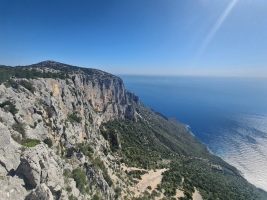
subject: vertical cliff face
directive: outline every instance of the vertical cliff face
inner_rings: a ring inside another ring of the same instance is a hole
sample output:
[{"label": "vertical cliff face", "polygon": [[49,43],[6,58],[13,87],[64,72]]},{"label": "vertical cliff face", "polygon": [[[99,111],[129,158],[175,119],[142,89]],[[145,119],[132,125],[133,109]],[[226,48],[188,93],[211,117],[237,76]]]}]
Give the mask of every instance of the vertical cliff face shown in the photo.
[{"label": "vertical cliff face", "polygon": [[[64,187],[72,187],[76,188],[75,184],[71,186],[66,186],[63,173],[68,167],[72,171],[81,165],[86,163],[87,167],[82,169],[87,172],[88,176],[95,188],[89,192],[92,197],[96,191],[101,191],[105,198],[112,199],[115,193],[112,188],[103,177],[102,170],[95,167],[89,167],[93,160],[87,160],[76,146],[83,144],[90,146],[92,156],[101,160],[101,167],[108,169],[108,162],[106,157],[103,152],[108,150],[109,146],[107,141],[100,135],[99,127],[104,123],[111,120],[120,119],[136,120],[136,112],[135,108],[138,103],[138,98],[134,95],[126,91],[121,79],[112,75],[98,70],[78,68],[63,64],[54,62],[43,62],[38,64],[25,67],[17,67],[16,72],[21,71],[12,77],[12,72],[10,72],[10,79],[0,86],[0,102],[1,106],[0,111],[1,139],[0,171],[3,177],[10,173],[14,174],[13,178],[9,178],[0,181],[8,182],[12,181],[17,183],[23,179],[26,187],[20,186],[22,197],[16,196],[17,199],[20,199],[31,191],[35,190],[39,191],[43,191],[45,186],[55,197],[68,198]],[[62,157],[68,157],[75,160],[74,164],[70,164],[68,159],[66,163]],[[70,194],[80,198],[85,198],[86,194],[77,194]],[[1,191],[5,197],[11,194]],[[46,146],[43,142],[47,143],[50,147]],[[40,186],[43,182],[45,185]],[[30,148],[25,149],[25,146]]]}]

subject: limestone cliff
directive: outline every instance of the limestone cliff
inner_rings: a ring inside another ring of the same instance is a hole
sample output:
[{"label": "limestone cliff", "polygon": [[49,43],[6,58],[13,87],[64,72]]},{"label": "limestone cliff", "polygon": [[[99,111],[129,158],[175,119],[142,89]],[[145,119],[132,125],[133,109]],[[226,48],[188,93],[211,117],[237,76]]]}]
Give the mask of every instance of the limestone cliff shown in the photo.
[{"label": "limestone cliff", "polygon": [[[138,97],[126,91],[121,79],[110,74],[98,70],[77,68],[56,62],[48,61],[25,67],[16,67],[26,73],[31,74],[32,78],[20,78],[13,76],[6,82],[0,85],[0,102],[1,106],[0,113],[1,138],[0,143],[0,169],[1,177],[0,181],[4,184],[8,184],[12,186],[0,189],[0,196],[4,199],[24,199],[26,195],[34,196],[39,191],[48,191],[46,196],[51,196],[50,191],[58,199],[69,199],[65,187],[74,187],[75,197],[82,199],[86,197],[77,190],[75,183],[68,186],[67,182],[72,183],[73,179],[64,181],[64,170],[72,170],[86,163],[88,172],[91,180],[98,189],[92,190],[88,196],[93,196],[95,192],[100,191],[102,196],[106,199],[113,199],[114,195],[113,188],[109,186],[103,177],[100,169],[90,167],[91,161],[80,152],[76,152],[77,145],[87,143],[93,150],[93,156],[101,159],[105,165],[112,163],[107,160],[113,159],[111,155],[105,156],[103,152],[108,150],[108,143],[101,135],[99,129],[100,125],[108,121],[116,119],[124,119],[135,120],[136,115],[135,107],[138,103]],[[50,78],[42,78],[46,74],[54,75]],[[68,160],[61,159],[66,156],[72,159]]]}]

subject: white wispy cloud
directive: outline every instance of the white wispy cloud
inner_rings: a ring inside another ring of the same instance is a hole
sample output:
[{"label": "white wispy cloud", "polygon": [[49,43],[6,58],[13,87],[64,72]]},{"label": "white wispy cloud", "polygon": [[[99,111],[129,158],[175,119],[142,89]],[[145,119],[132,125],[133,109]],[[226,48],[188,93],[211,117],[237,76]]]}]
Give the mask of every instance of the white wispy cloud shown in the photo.
[{"label": "white wispy cloud", "polygon": [[238,2],[240,0],[231,0],[224,11],[222,13],[217,20],[208,33],[203,42],[197,54],[197,57],[200,57],[205,51],[209,44],[212,40],[229,15]]}]

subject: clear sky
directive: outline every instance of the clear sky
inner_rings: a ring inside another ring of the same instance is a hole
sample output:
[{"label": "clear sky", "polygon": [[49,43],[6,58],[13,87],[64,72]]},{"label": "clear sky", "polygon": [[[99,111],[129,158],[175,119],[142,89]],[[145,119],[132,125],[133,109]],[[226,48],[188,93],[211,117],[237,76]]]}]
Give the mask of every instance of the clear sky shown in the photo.
[{"label": "clear sky", "polygon": [[45,60],[53,60],[81,66],[99,68],[115,74],[181,75],[252,76],[267,76],[267,0],[104,0],[0,0],[0,64],[11,65],[19,65],[30,64]]}]

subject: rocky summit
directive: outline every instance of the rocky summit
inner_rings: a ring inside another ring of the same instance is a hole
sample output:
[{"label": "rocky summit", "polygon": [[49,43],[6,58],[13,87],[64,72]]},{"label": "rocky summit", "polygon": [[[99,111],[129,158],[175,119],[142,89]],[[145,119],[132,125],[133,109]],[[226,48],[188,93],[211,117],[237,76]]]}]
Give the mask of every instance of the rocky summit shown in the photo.
[{"label": "rocky summit", "polygon": [[101,199],[105,200],[122,199],[206,199],[217,200],[267,199],[267,194],[246,181],[236,169],[208,151],[206,147],[197,140],[184,125],[146,107],[137,96],[125,89],[123,82],[120,78],[100,70],[77,67],[52,61],[46,61],[32,65],[12,67],[0,65],[0,199],[7,200],[54,200],[65,200]]}]

